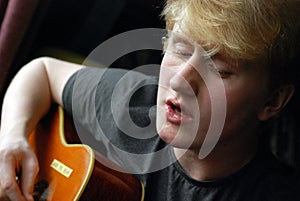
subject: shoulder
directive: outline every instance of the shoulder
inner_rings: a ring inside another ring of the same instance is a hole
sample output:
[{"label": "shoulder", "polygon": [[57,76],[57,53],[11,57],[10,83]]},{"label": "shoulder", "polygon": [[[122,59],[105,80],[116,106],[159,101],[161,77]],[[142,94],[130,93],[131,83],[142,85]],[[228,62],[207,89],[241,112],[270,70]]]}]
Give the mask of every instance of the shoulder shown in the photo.
[{"label": "shoulder", "polygon": [[[72,101],[81,100],[80,104],[83,102],[82,98],[89,100],[96,98],[99,102],[106,102],[112,100],[120,100],[125,98],[128,99],[128,96],[136,98],[135,102],[139,102],[140,99],[144,97],[145,98],[151,96],[156,97],[156,94],[158,78],[155,76],[149,75],[139,72],[130,70],[111,68],[100,68],[88,67],[80,70],[73,74],[67,82],[64,88],[63,95],[63,100],[64,106],[69,105]],[[142,93],[138,96],[132,96],[137,93]]]},{"label": "shoulder", "polygon": [[93,85],[97,85],[103,84],[111,86],[118,86],[116,85],[123,86],[139,86],[143,84],[157,84],[158,80],[157,76],[145,74],[137,71],[115,68],[104,68],[86,67],[88,68],[83,68],[72,75],[72,76],[69,80],[69,81],[72,85],[76,81],[77,83],[84,84],[93,83]]}]

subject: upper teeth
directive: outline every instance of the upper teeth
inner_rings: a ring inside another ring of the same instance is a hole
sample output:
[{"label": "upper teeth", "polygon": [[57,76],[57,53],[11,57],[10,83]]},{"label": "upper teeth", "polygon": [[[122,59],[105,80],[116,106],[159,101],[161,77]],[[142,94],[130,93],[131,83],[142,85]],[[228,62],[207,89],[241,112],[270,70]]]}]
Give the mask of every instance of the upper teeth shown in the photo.
[{"label": "upper teeth", "polygon": [[174,111],[178,113],[181,113],[181,109],[176,107],[175,107]]}]

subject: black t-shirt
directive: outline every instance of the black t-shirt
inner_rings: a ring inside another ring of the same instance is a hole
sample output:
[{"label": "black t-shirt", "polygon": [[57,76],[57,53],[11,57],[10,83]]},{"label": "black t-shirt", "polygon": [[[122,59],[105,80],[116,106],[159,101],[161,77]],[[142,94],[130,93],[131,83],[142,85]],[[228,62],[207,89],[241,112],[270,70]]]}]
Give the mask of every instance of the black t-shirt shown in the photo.
[{"label": "black t-shirt", "polygon": [[198,181],[191,178],[182,168],[175,158],[171,147],[163,142],[156,133],[155,125],[156,107],[155,109],[158,81],[157,77],[136,72],[117,69],[107,69],[85,68],[72,76],[66,84],[63,94],[63,103],[65,110],[73,115],[77,131],[83,143],[88,144],[101,153],[140,179],[145,187],[145,201],[182,201],[186,200],[205,201],[291,201],[300,200],[295,194],[296,188],[291,178],[283,167],[270,152],[261,149],[249,163],[237,172],[227,177],[212,181]]}]

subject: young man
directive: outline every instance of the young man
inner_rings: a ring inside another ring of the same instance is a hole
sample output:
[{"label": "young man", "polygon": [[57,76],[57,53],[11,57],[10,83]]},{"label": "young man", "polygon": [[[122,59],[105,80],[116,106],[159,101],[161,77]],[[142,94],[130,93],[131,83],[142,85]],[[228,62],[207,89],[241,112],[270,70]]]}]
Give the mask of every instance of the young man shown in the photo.
[{"label": "young man", "polygon": [[[27,143],[27,137],[38,122],[47,112],[52,102],[62,105],[67,112],[71,113],[78,124],[86,131],[87,138],[92,138],[93,146],[126,170],[134,174],[143,182],[146,191],[145,200],[244,200],[298,200],[294,195],[294,184],[288,177],[280,163],[266,150],[260,139],[263,134],[260,129],[263,123],[279,113],[291,99],[295,89],[292,77],[296,71],[297,41],[299,37],[299,17],[296,12],[299,8],[299,1],[294,0],[284,1],[271,0],[235,1],[212,0],[208,1],[194,0],[186,1],[168,0],[164,13],[169,33],[165,40],[165,53],[161,66],[158,85],[156,77],[120,70],[105,70],[89,68],[49,58],[36,59],[21,69],[11,84],[5,97],[2,113],[0,151],[0,200],[32,200],[33,180],[38,171],[38,163],[34,154]],[[149,128],[135,134],[135,128],[128,128],[131,121],[140,128]],[[15,180],[16,175],[22,170],[22,175],[19,185]],[[153,132],[152,121],[156,121],[157,134]],[[156,115],[153,115],[152,105],[157,105]],[[123,122],[130,118],[129,124]]]}]

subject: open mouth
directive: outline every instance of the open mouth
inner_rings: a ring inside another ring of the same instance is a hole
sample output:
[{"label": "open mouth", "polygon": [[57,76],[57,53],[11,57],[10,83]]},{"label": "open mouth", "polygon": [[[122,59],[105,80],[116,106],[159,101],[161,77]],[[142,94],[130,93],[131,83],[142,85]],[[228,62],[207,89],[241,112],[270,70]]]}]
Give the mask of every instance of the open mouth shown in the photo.
[{"label": "open mouth", "polygon": [[175,124],[179,124],[187,122],[189,122],[192,120],[191,115],[187,114],[180,104],[174,101],[170,100],[169,100],[167,101],[166,102],[165,108],[167,120]]},{"label": "open mouth", "polygon": [[180,106],[177,106],[171,103],[170,106],[172,110],[175,110],[173,111],[179,114],[181,114],[181,110]]}]

